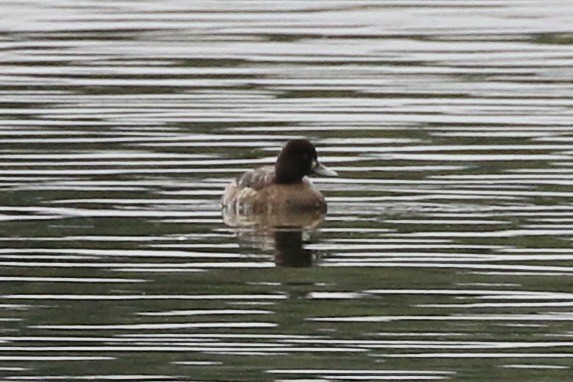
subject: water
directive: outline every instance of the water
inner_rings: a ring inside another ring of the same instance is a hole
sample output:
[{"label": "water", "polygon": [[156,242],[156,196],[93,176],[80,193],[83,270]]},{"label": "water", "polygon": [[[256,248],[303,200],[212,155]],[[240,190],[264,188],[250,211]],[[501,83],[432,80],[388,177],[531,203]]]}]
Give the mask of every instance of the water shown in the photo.
[{"label": "water", "polygon": [[[573,313],[573,237],[572,42],[570,1],[224,1],[52,2],[3,0],[0,18],[0,376],[8,380],[326,381],[347,380],[567,381],[572,379]],[[292,137],[307,137],[317,144],[321,161],[339,172],[340,177],[314,179],[329,203],[329,211],[318,229],[284,230],[247,229],[225,226],[218,202],[225,184],[246,169],[272,162],[282,144]]]}]

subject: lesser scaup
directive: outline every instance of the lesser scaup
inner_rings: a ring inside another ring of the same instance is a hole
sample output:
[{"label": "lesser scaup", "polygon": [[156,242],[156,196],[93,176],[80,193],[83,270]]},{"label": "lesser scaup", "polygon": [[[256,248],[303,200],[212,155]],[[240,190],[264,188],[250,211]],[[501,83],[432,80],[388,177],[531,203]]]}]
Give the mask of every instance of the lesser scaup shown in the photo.
[{"label": "lesser scaup", "polygon": [[337,176],[336,172],[327,168],[318,162],[316,149],[312,143],[307,140],[290,140],[284,147],[280,153],[274,166],[265,166],[246,172],[235,179],[226,187],[222,200],[223,207],[246,213],[271,213],[281,211],[307,211],[311,210],[326,211],[326,203],[322,194],[314,187],[306,175],[315,174],[330,176]]}]

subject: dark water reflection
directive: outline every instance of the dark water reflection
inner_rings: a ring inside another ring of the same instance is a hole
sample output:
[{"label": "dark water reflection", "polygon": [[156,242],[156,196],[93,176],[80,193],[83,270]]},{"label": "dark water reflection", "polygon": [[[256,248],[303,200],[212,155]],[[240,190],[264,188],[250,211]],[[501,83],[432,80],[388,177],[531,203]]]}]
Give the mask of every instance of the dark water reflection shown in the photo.
[{"label": "dark water reflection", "polygon": [[313,251],[304,248],[302,230],[289,230],[277,231],[274,236],[276,252],[275,257],[275,262],[277,266],[296,267],[310,267],[313,263]]},{"label": "dark water reflection", "polygon": [[[234,380],[239,381],[344,380],[570,381],[573,352],[573,231],[572,46],[570,1],[291,1],[195,1],[79,2],[3,1],[0,14],[0,370],[1,380]],[[270,224],[271,230],[221,215],[219,200],[225,184],[243,170],[272,162],[283,142],[294,137],[307,137],[317,144],[321,160],[341,177],[313,180],[329,201],[329,214],[309,223]]]},{"label": "dark water reflection", "polygon": [[306,248],[304,237],[309,237],[317,232],[319,226],[327,215],[321,211],[296,212],[280,211],[271,215],[267,214],[248,214],[240,213],[230,208],[222,208],[222,214],[224,223],[232,228],[240,243],[263,250],[270,250],[274,252],[274,257],[276,266],[293,267],[309,267],[313,265],[315,257],[312,250]]}]

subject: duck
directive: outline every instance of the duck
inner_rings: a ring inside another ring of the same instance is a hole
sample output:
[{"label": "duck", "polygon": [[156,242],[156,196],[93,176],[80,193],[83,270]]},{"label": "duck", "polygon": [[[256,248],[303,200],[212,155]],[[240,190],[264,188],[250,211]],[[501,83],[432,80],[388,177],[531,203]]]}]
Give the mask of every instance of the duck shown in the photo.
[{"label": "duck", "polygon": [[324,196],[313,185],[308,176],[314,174],[326,176],[337,176],[336,171],[330,169],[320,163],[315,146],[307,139],[295,139],[287,142],[280,152],[274,166],[263,166],[243,173],[226,186],[221,201],[223,208],[232,210],[236,213],[269,214],[284,212],[317,212],[326,213],[327,205]]}]

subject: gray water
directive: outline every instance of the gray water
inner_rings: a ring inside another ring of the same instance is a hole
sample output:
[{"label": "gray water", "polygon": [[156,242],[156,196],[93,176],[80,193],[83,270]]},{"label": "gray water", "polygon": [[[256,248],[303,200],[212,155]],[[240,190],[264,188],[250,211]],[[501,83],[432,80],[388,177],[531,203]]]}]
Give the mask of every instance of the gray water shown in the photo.
[{"label": "gray water", "polygon": [[[325,381],[348,380],[570,381],[573,376],[573,134],[573,8],[570,1],[180,1],[23,1],[1,0],[0,13],[0,371],[3,380]],[[279,232],[226,226],[218,203],[225,184],[244,170],[272,162],[286,139],[305,136],[317,145],[321,161],[341,174],[338,178],[314,178],[314,183],[326,196],[330,209],[319,228]]]}]

